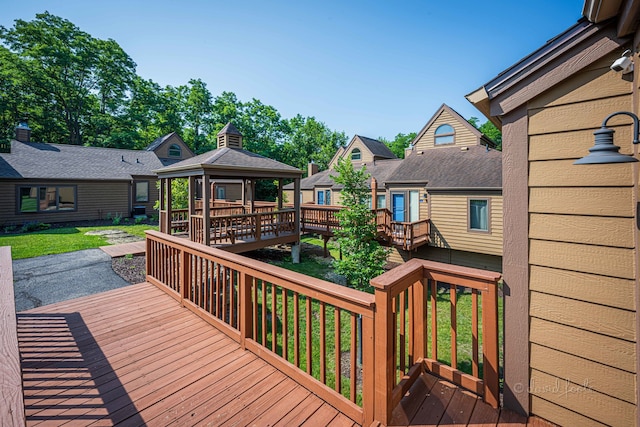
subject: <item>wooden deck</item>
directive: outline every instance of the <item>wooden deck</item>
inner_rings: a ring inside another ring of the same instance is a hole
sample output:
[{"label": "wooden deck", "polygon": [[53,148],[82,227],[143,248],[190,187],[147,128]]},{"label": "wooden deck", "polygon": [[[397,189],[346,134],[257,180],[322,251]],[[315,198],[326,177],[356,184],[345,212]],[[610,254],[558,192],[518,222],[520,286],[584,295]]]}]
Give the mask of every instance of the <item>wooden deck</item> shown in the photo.
[{"label": "wooden deck", "polygon": [[354,422],[255,355],[240,348],[238,344],[199,318],[153,285],[145,283],[43,307],[18,314],[18,334],[23,375],[27,425],[167,425],[172,422],[181,425],[295,425],[299,424],[349,426]]},{"label": "wooden deck", "polygon": [[140,255],[145,254],[146,248],[146,243],[144,239],[140,241],[113,245],[102,246],[99,248],[113,258],[120,257],[131,254],[134,255]]}]

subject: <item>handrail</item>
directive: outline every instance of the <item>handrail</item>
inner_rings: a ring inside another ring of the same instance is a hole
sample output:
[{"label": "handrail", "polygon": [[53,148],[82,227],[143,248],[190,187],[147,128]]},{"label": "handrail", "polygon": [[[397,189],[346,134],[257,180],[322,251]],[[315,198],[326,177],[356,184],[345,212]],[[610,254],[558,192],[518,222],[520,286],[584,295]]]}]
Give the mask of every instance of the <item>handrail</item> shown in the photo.
[{"label": "handrail", "polygon": [[[393,363],[384,371],[376,370],[375,386],[377,395],[384,396],[384,404],[376,404],[376,419],[389,423],[391,412],[419,375],[422,368],[480,395],[490,406],[497,407],[499,403],[498,307],[497,284],[502,276],[498,273],[419,259],[413,259],[372,280],[371,285],[375,287],[376,305],[376,355]],[[472,307],[472,373],[468,374],[458,370],[457,357],[457,315],[458,287],[471,289]],[[449,286],[451,326],[450,330],[451,358],[450,366],[438,360],[438,335],[437,300],[439,287]],[[482,358],[483,374],[481,380],[479,373],[479,352],[478,299],[481,295],[482,315]],[[429,327],[431,328],[430,345],[430,358],[427,353]],[[426,315],[430,306],[430,316]]]},{"label": "handrail", "polygon": [[[240,343],[242,347],[255,353],[361,424],[373,422],[373,382],[375,366],[373,348],[374,296],[369,294],[203,245],[155,231],[147,231],[147,280],[165,291],[201,317]],[[358,342],[362,345],[362,374],[358,373]],[[344,379],[341,365],[348,363],[350,374],[348,380]],[[362,392],[358,390],[358,379],[361,374]],[[362,406],[357,403],[360,392],[362,397]],[[357,325],[362,318],[362,329]]]},{"label": "handrail", "polygon": [[0,394],[0,426],[26,426],[22,377],[18,342],[13,279],[13,274],[10,247],[0,247],[0,348],[3,348],[0,352]]},{"label": "handrail", "polygon": [[[487,403],[497,408],[499,395],[498,368],[497,283],[501,275],[497,273],[418,259],[414,259],[370,281],[376,294],[369,294],[241,256],[155,231],[147,231],[147,280],[165,291],[188,308],[251,351],[272,364],[360,424],[369,425],[375,420],[388,424],[393,409],[424,369],[481,395]],[[472,289],[473,371],[470,375],[457,369],[456,324],[458,287]],[[450,286],[452,363],[447,365],[438,360],[438,336],[427,330],[437,331],[437,305],[438,287]],[[358,378],[357,348],[361,348],[362,390],[357,390]],[[480,296],[482,307],[482,331],[480,336],[478,303]],[[481,338],[482,342],[482,380],[479,374],[480,361],[478,347]],[[343,374],[341,365],[346,362],[349,367],[348,379]],[[429,340],[431,355],[427,353]]]}]

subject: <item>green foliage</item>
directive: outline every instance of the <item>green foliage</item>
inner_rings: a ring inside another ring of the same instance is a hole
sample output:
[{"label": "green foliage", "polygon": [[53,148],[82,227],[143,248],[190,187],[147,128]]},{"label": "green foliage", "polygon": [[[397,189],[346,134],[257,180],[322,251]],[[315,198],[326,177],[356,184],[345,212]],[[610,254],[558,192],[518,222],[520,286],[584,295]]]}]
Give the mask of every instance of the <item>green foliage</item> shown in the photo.
[{"label": "green foliage", "polygon": [[346,277],[350,286],[360,290],[371,291],[369,281],[383,272],[383,268],[386,263],[387,250],[380,245],[376,238],[376,232],[375,215],[368,206],[367,200],[370,192],[367,181],[370,176],[364,166],[359,170],[355,170],[351,162],[341,158],[335,168],[338,175],[330,177],[337,183],[343,186],[341,193],[341,203],[346,207],[336,213],[342,230],[336,232],[338,242],[343,254],[343,259],[334,261],[336,272]]},{"label": "green foliage", "polygon": [[112,224],[114,225],[118,225],[120,224],[122,220],[122,216],[120,213],[116,213],[113,217],[112,220]]},{"label": "green foliage", "polygon": [[[188,190],[188,178],[180,178],[176,179],[172,179],[171,184],[172,205],[172,209],[184,209],[188,208],[189,193]],[[156,200],[154,206],[154,210],[158,211],[160,207],[160,200]],[[156,185],[158,189],[160,187],[160,182],[158,181]]]},{"label": "green foliage", "polygon": [[479,130],[486,136],[496,143],[496,149],[501,151],[502,147],[502,135],[500,130],[491,122],[487,121],[481,125],[478,125],[479,119],[476,117],[472,117],[467,121]]},{"label": "green foliage", "polygon": [[397,158],[403,159],[405,155],[405,149],[409,147],[410,143],[414,140],[417,134],[414,132],[412,132],[407,134],[399,133],[395,136],[394,140],[389,141],[381,137],[378,138],[378,140],[384,143],[393,153]]},{"label": "green foliage", "polygon": [[48,224],[37,222],[27,222],[22,225],[21,230],[22,233],[26,233],[36,231],[42,230],[46,230],[50,228],[50,224]]}]

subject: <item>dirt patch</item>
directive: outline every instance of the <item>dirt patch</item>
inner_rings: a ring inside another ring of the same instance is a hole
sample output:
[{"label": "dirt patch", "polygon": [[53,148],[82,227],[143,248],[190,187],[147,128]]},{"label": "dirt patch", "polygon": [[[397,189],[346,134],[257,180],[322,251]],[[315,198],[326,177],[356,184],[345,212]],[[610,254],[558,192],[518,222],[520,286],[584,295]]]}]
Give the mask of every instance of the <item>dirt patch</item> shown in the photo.
[{"label": "dirt patch", "polygon": [[146,257],[143,255],[138,255],[140,256],[112,258],[112,269],[121,277],[126,281],[132,284],[142,283],[146,281],[146,266],[145,261]]}]

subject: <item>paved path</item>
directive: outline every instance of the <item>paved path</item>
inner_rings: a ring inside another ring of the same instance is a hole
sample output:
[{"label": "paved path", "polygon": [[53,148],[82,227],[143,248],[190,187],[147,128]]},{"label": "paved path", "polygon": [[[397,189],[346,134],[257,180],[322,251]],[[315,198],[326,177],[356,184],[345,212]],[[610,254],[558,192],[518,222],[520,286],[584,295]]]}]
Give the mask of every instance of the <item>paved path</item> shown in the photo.
[{"label": "paved path", "polygon": [[111,257],[99,249],[85,250],[55,255],[49,255],[13,261],[14,284],[17,312],[70,299],[84,296],[130,285],[114,272],[111,266]]}]

